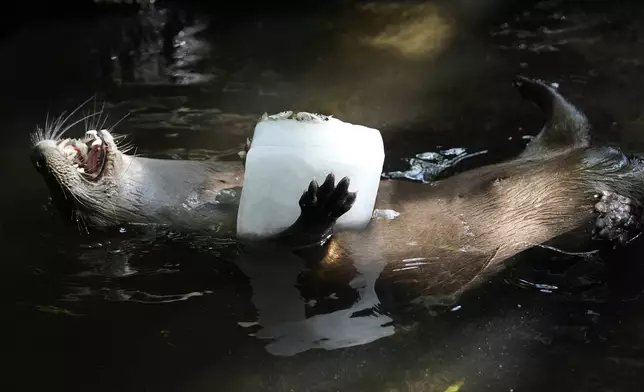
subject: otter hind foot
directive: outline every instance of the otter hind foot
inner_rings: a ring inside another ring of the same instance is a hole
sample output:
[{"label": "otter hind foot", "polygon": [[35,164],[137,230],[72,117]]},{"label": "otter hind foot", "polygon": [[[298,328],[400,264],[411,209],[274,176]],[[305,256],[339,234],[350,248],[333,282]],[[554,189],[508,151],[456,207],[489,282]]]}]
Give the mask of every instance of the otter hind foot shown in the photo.
[{"label": "otter hind foot", "polygon": [[593,239],[600,239],[612,241],[616,246],[621,245],[625,245],[641,233],[643,212],[641,206],[634,200],[613,192],[604,191],[599,201],[595,205],[595,210],[599,213],[593,233]]},{"label": "otter hind foot", "polygon": [[302,217],[311,220],[323,223],[333,222],[350,210],[354,203],[356,198],[356,193],[348,191],[350,180],[346,177],[343,178],[335,185],[335,177],[332,173],[327,175],[326,179],[320,187],[315,180],[311,181],[308,188],[303,194],[299,201]]},{"label": "otter hind foot", "polygon": [[545,123],[541,131],[526,147],[522,155],[523,157],[532,156],[541,156],[559,151],[588,146],[590,138],[590,125],[586,115],[577,108],[563,96],[559,93],[556,86],[537,79],[532,79],[519,75],[513,80],[513,84],[523,98],[536,104],[541,110],[545,116]]}]

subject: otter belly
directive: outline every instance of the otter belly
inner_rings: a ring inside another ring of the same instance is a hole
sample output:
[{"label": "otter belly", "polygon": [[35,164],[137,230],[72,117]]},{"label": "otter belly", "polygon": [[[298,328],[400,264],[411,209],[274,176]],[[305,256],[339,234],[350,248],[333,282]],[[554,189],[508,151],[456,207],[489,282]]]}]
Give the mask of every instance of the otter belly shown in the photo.
[{"label": "otter belly", "polygon": [[[360,232],[337,232],[319,268],[346,268],[350,265],[368,264],[382,271],[379,278],[381,285],[395,285],[435,303],[448,304],[461,293],[475,287],[503,269],[522,252],[536,246],[544,246],[566,253],[598,250],[600,244],[591,241],[591,233],[596,224],[597,212],[594,208],[598,194],[607,189],[631,192],[641,186],[644,177],[636,167],[629,168],[632,178],[618,165],[622,156],[609,150],[580,149],[573,152],[537,161],[517,160],[484,167],[454,176],[432,186],[409,182],[392,181],[384,185],[378,208],[392,209],[401,214],[393,219],[375,218],[367,230]],[[592,160],[599,156],[605,157],[602,161]]]},{"label": "otter belly", "polygon": [[241,163],[234,162],[165,160],[142,158],[131,158],[129,166],[123,170],[119,195],[121,202],[135,206],[143,221],[175,225],[196,229],[207,227],[224,226],[228,228],[234,228],[243,177],[243,167]]}]

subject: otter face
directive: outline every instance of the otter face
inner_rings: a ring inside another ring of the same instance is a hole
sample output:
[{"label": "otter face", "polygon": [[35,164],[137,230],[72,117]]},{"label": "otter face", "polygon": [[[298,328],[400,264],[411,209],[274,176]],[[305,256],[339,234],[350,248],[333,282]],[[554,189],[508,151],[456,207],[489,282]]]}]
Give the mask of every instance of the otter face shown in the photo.
[{"label": "otter face", "polygon": [[106,130],[88,130],[83,138],[76,139],[68,138],[57,140],[54,132],[47,133],[40,130],[32,138],[34,145],[31,155],[32,162],[47,184],[54,202],[63,213],[69,213],[72,219],[81,220],[85,223],[93,218],[92,214],[104,209],[105,193],[116,185],[113,181],[113,173],[120,153],[112,135]]},{"label": "otter face", "polygon": [[60,142],[52,140],[42,140],[36,143],[31,154],[31,159],[37,171],[46,177],[50,177],[63,187],[69,188],[83,182],[97,183],[103,179],[109,166],[109,161],[113,160],[116,147],[110,133],[105,130],[98,131],[89,130],[83,139],[64,139]]}]

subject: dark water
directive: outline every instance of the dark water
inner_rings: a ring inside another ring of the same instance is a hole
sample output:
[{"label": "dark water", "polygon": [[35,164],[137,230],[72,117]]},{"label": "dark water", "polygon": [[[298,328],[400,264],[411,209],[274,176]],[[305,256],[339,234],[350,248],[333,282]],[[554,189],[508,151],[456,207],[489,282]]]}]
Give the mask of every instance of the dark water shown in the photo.
[{"label": "dark water", "polygon": [[128,135],[140,155],[200,159],[216,155],[231,160],[261,113],[293,109],[333,113],[341,119],[380,128],[386,141],[388,172],[416,168],[406,176],[429,181],[438,172],[434,154],[458,148],[473,156],[445,166],[444,174],[506,159],[520,151],[530,136],[538,132],[542,119],[535,108],[521,101],[509,81],[518,72],[559,83],[563,92],[590,115],[596,139],[635,151],[644,151],[642,112],[644,57],[644,7],[632,3],[546,1],[517,3],[491,1],[368,3],[303,10],[290,8],[262,15],[179,9],[169,16],[161,7],[133,16],[128,9],[93,18],[66,18],[30,25],[3,40],[2,79],[3,182],[1,219],[2,382],[5,390],[126,391],[388,391],[564,391],[641,391],[644,386],[644,308],[640,243],[598,259],[567,257],[545,249],[528,252],[518,267],[463,298],[457,306],[438,314],[403,302],[374,287],[378,271],[357,267],[359,286],[323,281],[303,298],[294,283],[305,267],[280,255],[245,256],[230,239],[190,235],[157,228],[123,227],[106,234],[83,234],[63,227],[47,202],[47,190],[28,160],[28,133],[49,114],[69,110],[95,92],[104,101],[113,123],[129,112],[116,131]]}]

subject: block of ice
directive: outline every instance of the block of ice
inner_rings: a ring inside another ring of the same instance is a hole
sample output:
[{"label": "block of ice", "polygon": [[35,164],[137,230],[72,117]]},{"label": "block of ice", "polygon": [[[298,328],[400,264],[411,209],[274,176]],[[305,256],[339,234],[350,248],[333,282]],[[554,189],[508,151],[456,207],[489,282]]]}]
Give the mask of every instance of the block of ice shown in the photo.
[{"label": "block of ice", "polygon": [[298,201],[311,180],[316,179],[321,185],[328,173],[333,173],[338,181],[347,175],[350,180],[350,191],[358,191],[353,208],[338,220],[338,229],[360,229],[367,225],[372,215],[384,161],[384,147],[380,132],[376,129],[344,122],[332,117],[302,112],[296,114],[284,112],[271,116],[264,115],[256,125],[250,148],[246,154],[245,175],[237,223],[237,232],[240,237],[261,237],[277,233],[294,222],[300,214]]}]

